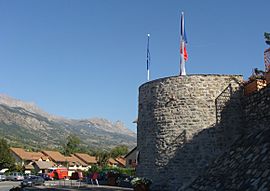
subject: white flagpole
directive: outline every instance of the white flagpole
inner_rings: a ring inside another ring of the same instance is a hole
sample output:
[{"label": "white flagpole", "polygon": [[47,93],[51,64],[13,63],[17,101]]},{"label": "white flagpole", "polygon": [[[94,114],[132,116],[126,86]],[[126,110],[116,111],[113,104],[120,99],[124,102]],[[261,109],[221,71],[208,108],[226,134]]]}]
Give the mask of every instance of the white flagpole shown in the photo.
[{"label": "white flagpole", "polygon": [[181,76],[186,75],[185,66],[184,51],[185,46],[184,37],[185,30],[184,27],[184,12],[182,12],[181,15],[181,32],[180,36],[182,37],[180,37],[181,41],[180,39],[181,45],[181,53],[180,68],[180,74]]},{"label": "white flagpole", "polygon": [[151,80],[150,79],[150,55],[149,44],[150,34],[147,34],[148,38],[147,45],[147,81]]}]

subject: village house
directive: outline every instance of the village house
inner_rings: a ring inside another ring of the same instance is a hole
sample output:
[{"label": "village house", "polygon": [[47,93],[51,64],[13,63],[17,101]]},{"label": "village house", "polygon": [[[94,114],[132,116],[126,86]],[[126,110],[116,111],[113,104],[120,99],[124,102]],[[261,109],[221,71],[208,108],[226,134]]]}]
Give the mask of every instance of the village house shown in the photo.
[{"label": "village house", "polygon": [[[23,166],[24,170],[26,174],[31,174],[32,172],[39,173],[48,173],[49,169],[57,167],[68,167],[68,175],[71,176],[73,172],[80,171],[86,171],[94,165],[98,165],[96,157],[83,153],[76,153],[69,156],[63,156],[60,152],[56,151],[47,151],[49,150],[38,152],[32,152],[26,151],[21,148],[17,148],[11,147],[10,151],[16,162],[16,164]],[[109,157],[107,165],[114,167],[126,167],[126,159],[123,157],[118,157],[114,159]],[[133,156],[132,154],[127,156]],[[134,162],[135,158],[133,161]]]},{"label": "village house", "polygon": [[83,161],[79,159],[79,158],[72,154],[70,155],[72,156],[65,157],[67,162],[68,172],[68,176],[71,176],[73,172],[78,171],[78,170],[81,171],[86,171],[88,169],[88,165]]},{"label": "village house", "polygon": [[124,168],[126,167],[126,159],[123,157],[118,157],[114,159],[116,160],[115,161],[119,164],[116,166]]},{"label": "village house", "polygon": [[137,159],[139,154],[137,150],[137,147],[133,148],[128,154],[127,153],[125,157],[126,161],[126,167],[129,168],[135,168],[137,165],[137,161],[138,163]]},{"label": "village house", "polygon": [[107,163],[109,167],[110,166],[113,167],[117,167],[118,166],[118,162],[114,159],[113,158],[109,158]]},{"label": "village house", "polygon": [[11,146],[10,151],[17,165],[21,165],[24,169],[24,173],[26,174],[30,174],[31,172],[36,170],[35,166],[33,165],[34,163],[39,161],[40,163],[41,161],[45,164],[46,163],[47,166],[51,165],[51,162],[48,157],[46,157],[43,153],[39,152],[33,152],[25,151],[25,150],[21,148],[16,148],[12,147]]},{"label": "village house", "polygon": [[46,156],[52,161],[55,163],[55,166],[66,166],[67,162],[68,162],[64,155],[63,156],[60,152],[56,151],[42,151],[42,153]]},{"label": "village house", "polygon": [[38,152],[28,152],[21,148],[16,148],[12,147],[11,146],[10,151],[12,155],[15,160],[16,164],[18,164],[22,166],[25,166],[23,165],[28,164],[33,161],[37,161],[40,160],[43,155],[42,153]]},{"label": "village house", "polygon": [[34,166],[34,171],[37,173],[48,173],[48,169],[53,168],[51,167],[55,166],[55,163],[51,161],[36,161],[32,163],[33,168]]},{"label": "village house", "polygon": [[96,165],[97,165],[97,161],[95,156],[91,156],[87,154],[83,153],[75,153],[74,155],[82,161],[87,164],[87,168],[91,168],[91,166]]}]

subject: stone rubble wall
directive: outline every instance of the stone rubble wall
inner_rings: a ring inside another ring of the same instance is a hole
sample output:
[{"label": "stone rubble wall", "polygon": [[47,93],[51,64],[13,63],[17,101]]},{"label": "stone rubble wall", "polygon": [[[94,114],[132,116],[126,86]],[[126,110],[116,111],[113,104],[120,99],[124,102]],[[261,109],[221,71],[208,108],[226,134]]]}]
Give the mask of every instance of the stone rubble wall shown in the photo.
[{"label": "stone rubble wall", "polygon": [[189,75],[187,76],[177,76],[160,79],[143,84],[139,89],[139,110],[137,132],[137,146],[139,153],[139,163],[137,168],[136,175],[146,177],[154,180],[150,190],[178,190],[188,185],[211,165],[212,161],[225,152],[234,141],[242,132],[243,115],[241,102],[242,92],[240,87],[243,80],[242,76],[236,75]]},{"label": "stone rubble wall", "polygon": [[269,127],[270,117],[270,85],[267,86],[267,87],[249,96],[245,96],[243,99],[243,104],[245,116],[245,129],[249,131],[254,131],[254,129],[259,130],[267,126],[268,125]]},{"label": "stone rubble wall", "polygon": [[244,123],[245,134],[244,134],[233,144],[228,152],[226,152],[221,156],[216,159],[212,166],[210,166],[208,170],[194,181],[189,187],[184,190],[189,191],[231,190],[267,191],[270,187],[270,124],[270,85],[260,91],[249,96],[245,96],[243,99]]},{"label": "stone rubble wall", "polygon": [[270,129],[265,129],[260,132],[255,133],[251,133],[247,136],[244,136],[237,140],[230,150],[217,159],[209,169],[203,174],[199,177],[187,188],[182,190],[189,191],[203,191],[238,190],[261,191],[268,191],[270,187],[270,145],[269,143]]}]

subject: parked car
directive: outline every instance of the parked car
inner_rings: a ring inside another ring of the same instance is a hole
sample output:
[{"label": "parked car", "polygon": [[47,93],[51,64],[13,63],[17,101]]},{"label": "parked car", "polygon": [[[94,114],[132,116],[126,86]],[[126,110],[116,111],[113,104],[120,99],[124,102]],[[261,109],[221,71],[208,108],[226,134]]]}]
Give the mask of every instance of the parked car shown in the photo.
[{"label": "parked car", "polygon": [[40,173],[40,174],[37,175],[40,176],[46,181],[49,180],[53,180],[48,174],[44,173]]},{"label": "parked car", "polygon": [[26,179],[30,176],[33,176],[30,174],[23,174],[24,178],[25,179]]},{"label": "parked car", "polygon": [[0,181],[5,181],[6,179],[6,175],[4,173],[0,173]]},{"label": "parked car", "polygon": [[10,174],[6,176],[6,180],[18,181],[23,180],[24,180],[24,177],[22,173],[18,172],[10,172],[12,173],[8,173]]},{"label": "parked car", "polygon": [[45,181],[41,176],[30,176],[26,179],[25,179],[21,182],[21,186],[24,187],[30,186],[29,187],[37,185],[43,185]]}]

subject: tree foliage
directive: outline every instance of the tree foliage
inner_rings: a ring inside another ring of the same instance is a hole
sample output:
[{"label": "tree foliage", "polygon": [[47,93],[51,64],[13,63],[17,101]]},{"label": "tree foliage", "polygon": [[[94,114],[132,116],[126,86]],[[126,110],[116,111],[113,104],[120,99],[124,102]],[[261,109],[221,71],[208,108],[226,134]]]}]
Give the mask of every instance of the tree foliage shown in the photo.
[{"label": "tree foliage", "polygon": [[98,151],[96,154],[98,164],[102,167],[106,166],[110,157],[110,153],[106,151]]},{"label": "tree foliage", "polygon": [[115,158],[121,156],[126,155],[128,152],[128,147],[125,145],[119,145],[121,146],[117,146],[112,149],[110,153],[111,157]]},{"label": "tree foliage", "polygon": [[103,150],[104,151],[98,150],[91,152],[97,157],[97,161],[100,166],[103,167],[107,166],[109,158],[114,158],[125,155],[128,153],[128,147],[125,145],[119,145],[121,146],[117,146],[113,148],[110,152]]},{"label": "tree foliage", "polygon": [[96,172],[100,173],[102,170],[102,168],[96,165],[92,165],[90,169],[89,167],[87,174],[91,175],[89,174]]},{"label": "tree foliage", "polygon": [[66,156],[74,153],[78,151],[79,151],[80,141],[80,139],[75,135],[69,135],[67,139],[67,142],[65,146],[64,147],[64,155],[66,155]]},{"label": "tree foliage", "polygon": [[6,141],[6,140],[1,138],[0,141],[0,170],[4,168],[13,169],[14,167],[15,162],[14,159],[11,154],[9,150],[9,147]]},{"label": "tree foliage", "polygon": [[265,41],[269,46],[270,44],[270,33],[265,32],[264,34],[265,40]]}]

